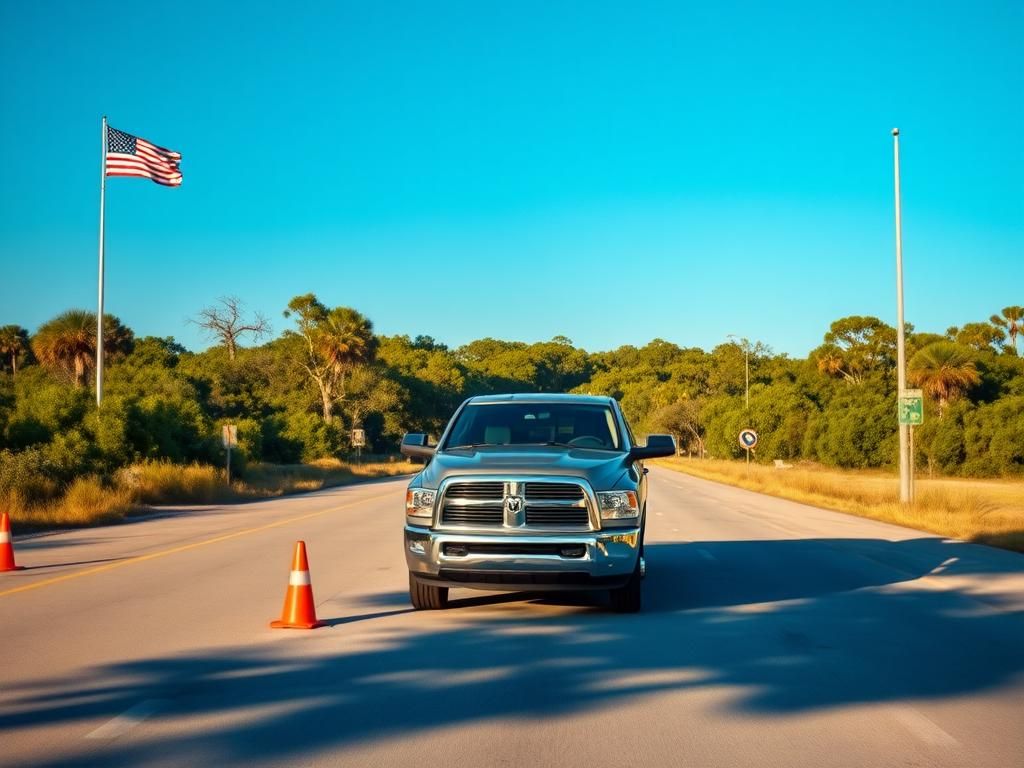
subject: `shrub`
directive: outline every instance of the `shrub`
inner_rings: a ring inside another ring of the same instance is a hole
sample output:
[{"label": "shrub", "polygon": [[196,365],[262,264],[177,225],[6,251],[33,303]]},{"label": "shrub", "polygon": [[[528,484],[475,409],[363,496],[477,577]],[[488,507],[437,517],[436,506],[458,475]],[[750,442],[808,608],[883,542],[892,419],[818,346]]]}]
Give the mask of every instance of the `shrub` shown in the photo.
[{"label": "shrub", "polygon": [[116,478],[116,484],[130,493],[136,501],[147,504],[164,503],[211,503],[232,497],[227,487],[221,469],[212,466],[195,464],[183,466],[164,461],[151,461],[136,464],[118,471]]},{"label": "shrub", "polygon": [[105,487],[99,478],[91,476],[76,478],[69,486],[60,503],[60,524],[85,525],[112,521],[124,517],[132,509],[132,496],[126,489],[115,487]]},{"label": "shrub", "polygon": [[344,443],[340,427],[335,423],[325,423],[320,416],[310,413],[286,413],[286,425],[281,436],[302,446],[300,459],[307,462],[326,457],[337,456],[342,452]]},{"label": "shrub", "polygon": [[39,448],[31,448],[16,453],[6,450],[0,451],[0,503],[14,510],[22,509],[31,504],[51,499],[59,495],[60,485],[54,478],[54,473],[45,452]]}]

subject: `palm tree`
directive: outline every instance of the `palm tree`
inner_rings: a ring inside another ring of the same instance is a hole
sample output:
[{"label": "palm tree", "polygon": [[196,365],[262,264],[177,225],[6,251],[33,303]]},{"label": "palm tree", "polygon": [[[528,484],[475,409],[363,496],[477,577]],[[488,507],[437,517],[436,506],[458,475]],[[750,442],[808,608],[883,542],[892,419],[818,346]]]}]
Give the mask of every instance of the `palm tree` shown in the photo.
[{"label": "palm tree", "polygon": [[850,383],[857,384],[861,383],[860,373],[857,369],[847,370],[847,362],[839,348],[834,345],[826,345],[821,348],[816,357],[816,364],[819,372],[829,376],[840,376]]},{"label": "palm tree", "polygon": [[[83,386],[88,371],[93,367],[96,353],[96,315],[86,310],[72,309],[59,315],[41,326],[30,342],[35,355],[44,366],[72,381],[76,387]],[[133,347],[134,334],[113,315],[104,315],[104,349],[105,359],[123,355]]]},{"label": "palm tree", "polygon": [[18,361],[29,348],[29,340],[27,330],[17,325],[0,326],[0,357],[5,358],[0,365],[6,364],[6,360],[10,361],[12,376],[17,377]]},{"label": "palm tree", "polygon": [[318,351],[329,366],[338,374],[342,384],[346,373],[354,366],[371,360],[375,351],[375,338],[373,334],[371,321],[356,310],[346,307],[337,307],[329,312],[317,331],[316,344]]},{"label": "palm tree", "polygon": [[85,310],[68,310],[40,327],[31,342],[33,351],[43,366],[71,378],[76,388],[83,385],[86,373],[95,355],[96,322],[95,315]]},{"label": "palm tree", "polygon": [[1016,342],[1017,336],[1024,331],[1024,306],[1009,306],[1003,308],[1000,315],[991,315],[990,322],[999,328],[1004,329],[1009,337],[1010,342],[1009,346],[1017,353]]},{"label": "palm tree", "polygon": [[969,352],[959,345],[949,342],[936,342],[918,351],[912,358],[908,367],[908,377],[911,383],[921,387],[927,394],[938,402],[940,419],[949,402],[959,397],[971,387],[980,383],[980,377]]},{"label": "palm tree", "polygon": [[297,362],[316,384],[320,392],[324,422],[332,421],[335,402],[344,397],[345,377],[356,365],[373,361],[377,343],[370,320],[355,310],[347,307],[338,307],[328,310],[312,293],[292,298],[285,313],[285,317],[294,317],[304,344],[304,353]]}]

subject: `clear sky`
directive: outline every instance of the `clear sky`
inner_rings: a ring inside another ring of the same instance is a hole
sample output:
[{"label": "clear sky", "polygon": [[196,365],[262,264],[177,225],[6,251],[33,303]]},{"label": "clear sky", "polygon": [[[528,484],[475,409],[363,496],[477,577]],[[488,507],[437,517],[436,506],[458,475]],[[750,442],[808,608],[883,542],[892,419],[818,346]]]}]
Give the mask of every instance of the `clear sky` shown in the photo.
[{"label": "clear sky", "polygon": [[592,351],[659,338],[709,348],[733,332],[800,356],[818,344],[830,321],[846,314],[874,314],[895,322],[891,127],[901,127],[907,316],[919,329],[939,331],[1024,301],[1024,2],[684,3],[680,2],[140,3],[112,10],[108,3],[0,1],[0,322],[35,326],[68,307],[95,308],[100,120],[183,153],[184,186],[174,190],[136,179],[109,180],[107,308],[141,334],[172,335],[195,349],[207,344],[184,320],[219,295],[236,294],[283,329],[282,310],[291,296],[313,290],[325,303],[351,305],[369,315],[381,333],[429,334],[454,346],[484,335],[533,341],[563,334]]}]

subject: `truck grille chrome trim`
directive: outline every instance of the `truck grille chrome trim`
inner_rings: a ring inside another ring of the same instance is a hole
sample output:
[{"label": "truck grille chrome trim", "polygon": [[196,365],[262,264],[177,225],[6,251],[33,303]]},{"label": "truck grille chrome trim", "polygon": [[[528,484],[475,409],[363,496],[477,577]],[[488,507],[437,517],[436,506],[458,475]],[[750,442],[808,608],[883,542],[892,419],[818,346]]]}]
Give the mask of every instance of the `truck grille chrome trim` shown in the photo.
[{"label": "truck grille chrome trim", "polygon": [[525,496],[527,500],[533,499],[554,500],[577,500],[584,501],[585,493],[582,487],[574,483],[550,482],[526,482]]},{"label": "truck grille chrome trim", "polygon": [[463,476],[442,484],[439,490],[439,503],[440,513],[438,523],[441,528],[478,529],[490,531],[519,532],[532,528],[546,532],[563,531],[586,531],[599,529],[600,525],[595,517],[597,508],[592,493],[584,480],[559,481],[530,477],[511,477],[498,479],[493,476],[477,479]]},{"label": "truck grille chrome trim", "polygon": [[447,489],[445,494],[447,499],[497,500],[501,501],[504,496],[504,484],[500,482],[482,482],[476,483],[460,482],[451,484]]}]

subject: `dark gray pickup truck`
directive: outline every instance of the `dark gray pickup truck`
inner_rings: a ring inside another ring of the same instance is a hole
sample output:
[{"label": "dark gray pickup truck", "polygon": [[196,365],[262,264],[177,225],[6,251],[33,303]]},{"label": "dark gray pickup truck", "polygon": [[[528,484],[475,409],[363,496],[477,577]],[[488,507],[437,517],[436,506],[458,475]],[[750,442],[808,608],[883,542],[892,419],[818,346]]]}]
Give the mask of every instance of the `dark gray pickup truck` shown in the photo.
[{"label": "dark gray pickup truck", "polygon": [[450,586],[494,590],[609,589],[613,609],[626,613],[640,610],[647,486],[642,460],[676,453],[674,439],[668,435],[650,435],[645,446],[638,445],[616,401],[606,396],[517,394],[470,398],[458,408],[435,447],[421,434],[407,434],[402,441],[402,454],[428,460],[407,490],[404,540],[412,605],[419,609],[445,608]]}]

